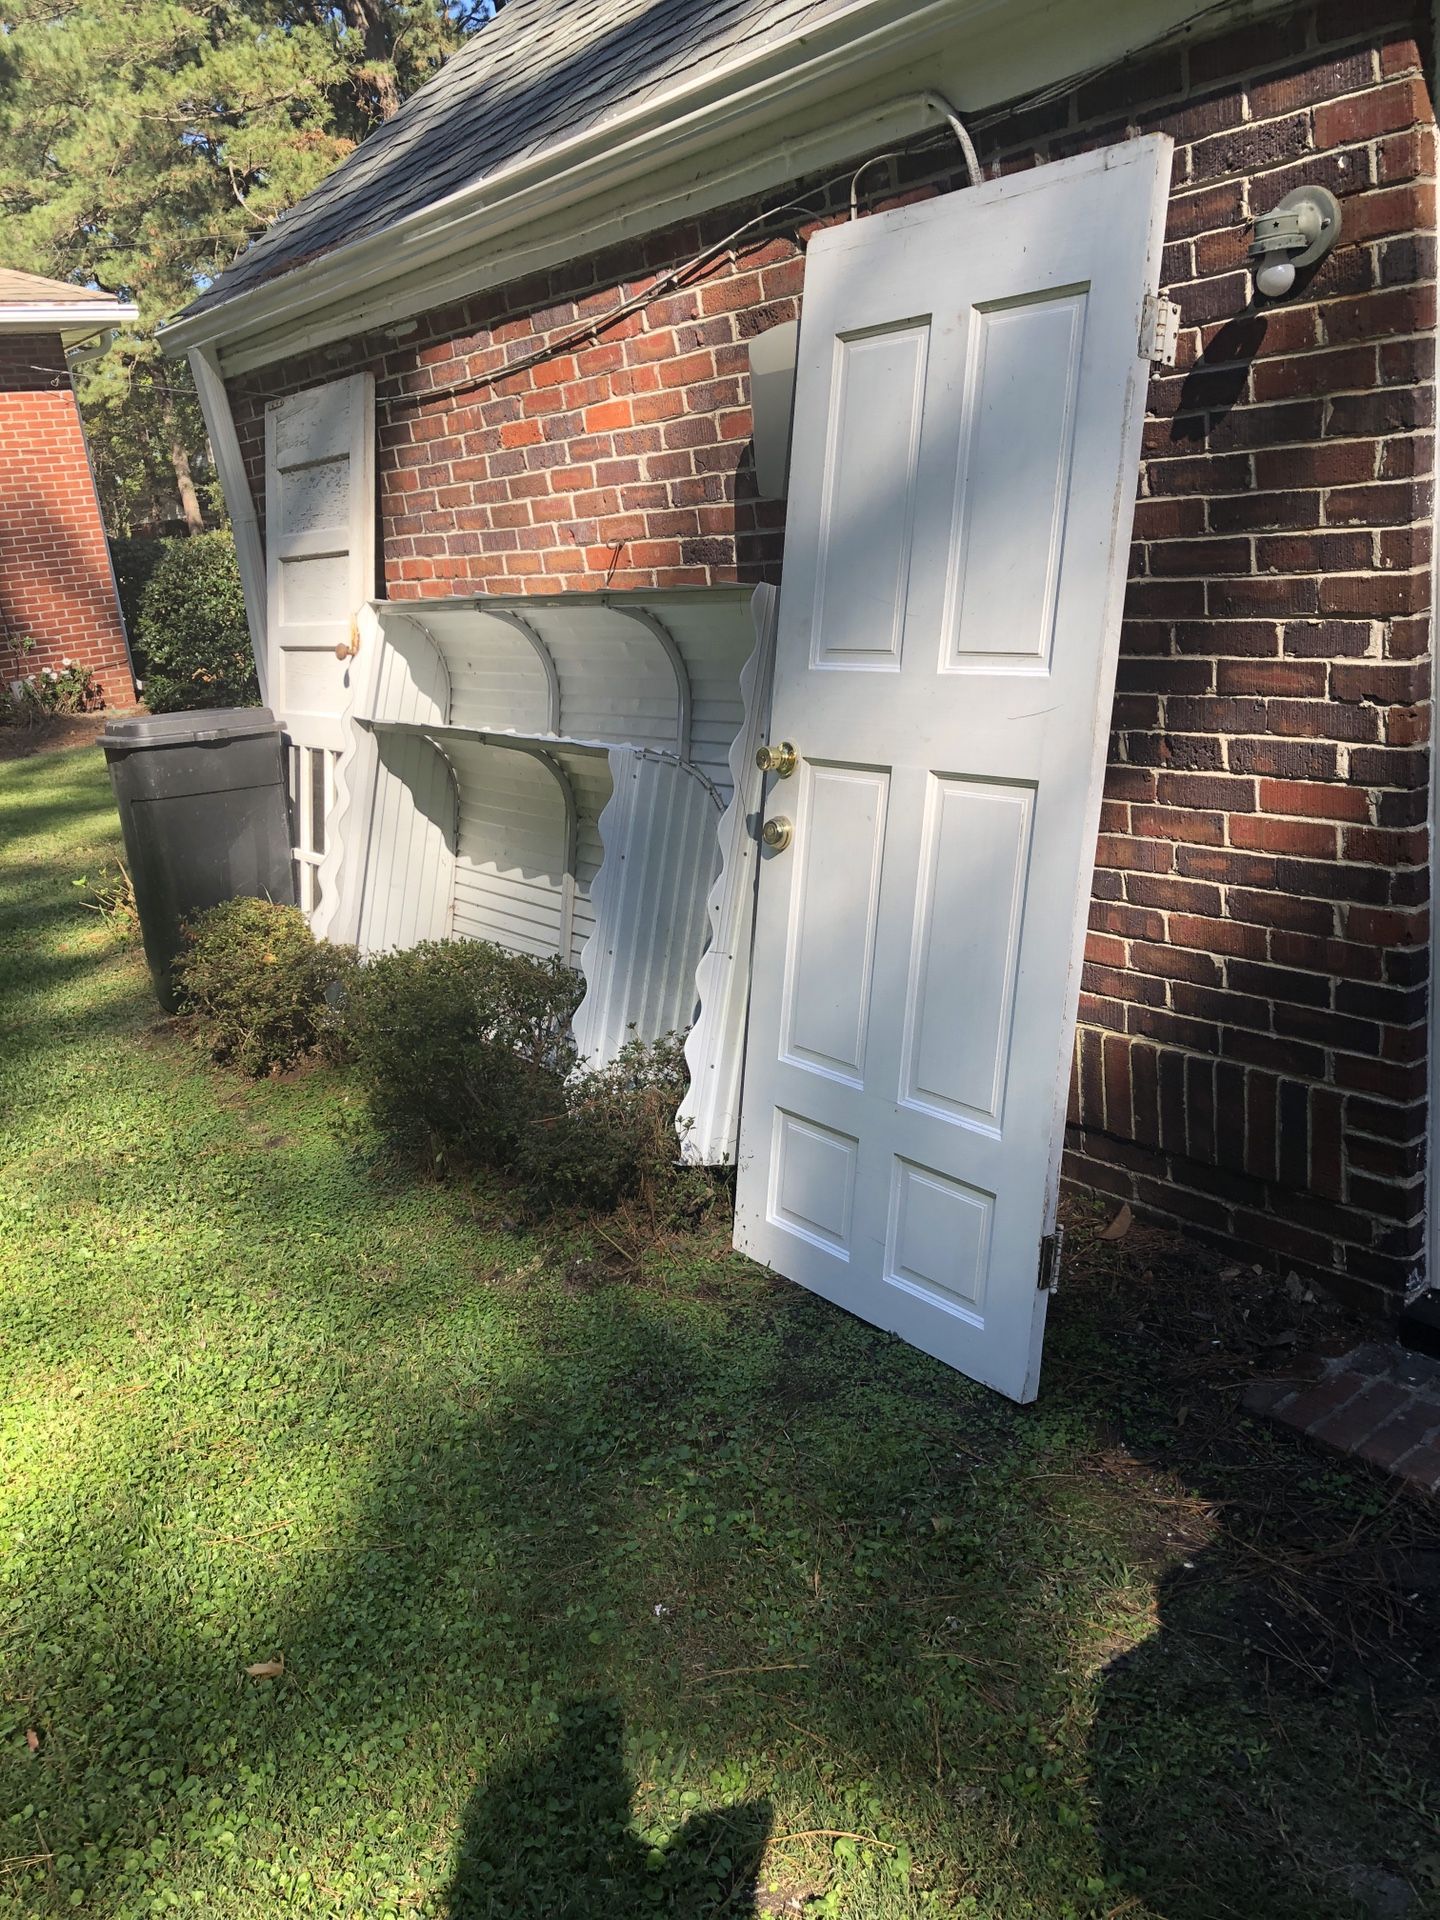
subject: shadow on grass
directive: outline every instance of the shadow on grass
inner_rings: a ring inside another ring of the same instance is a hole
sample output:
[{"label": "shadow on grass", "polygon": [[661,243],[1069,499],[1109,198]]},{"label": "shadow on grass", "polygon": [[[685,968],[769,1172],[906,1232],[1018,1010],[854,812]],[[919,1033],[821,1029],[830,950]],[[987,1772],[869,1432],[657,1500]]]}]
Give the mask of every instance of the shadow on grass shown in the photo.
[{"label": "shadow on grass", "polygon": [[1322,1616],[1334,1583],[1317,1588],[1315,1613],[1275,1575],[1276,1541],[1260,1551],[1270,1567],[1253,1564],[1254,1542],[1229,1534],[1159,1582],[1156,1633],[1107,1667],[1091,1730],[1092,1781],[1106,1873],[1166,1920],[1303,1920],[1306,1915],[1354,1916],[1354,1920],[1417,1920],[1438,1910],[1440,1859],[1422,1841],[1440,1783],[1435,1757],[1437,1664],[1425,1645],[1440,1623],[1433,1608],[1407,1607],[1400,1565],[1376,1570],[1339,1526],[1308,1541],[1308,1551],[1372,1582],[1371,1595],[1411,1614],[1407,1632],[1388,1622],[1377,1637],[1351,1638],[1357,1622]]},{"label": "shadow on grass", "polygon": [[1154,1631],[1105,1662],[1090,1730],[1091,1788],[1106,1872],[1166,1920],[1244,1920],[1324,1914],[1375,1920],[1414,1920],[1440,1909],[1440,1855],[1422,1839],[1440,1800],[1440,1513],[1402,1488],[1242,1415],[1238,1390],[1253,1373],[1279,1370],[1298,1344],[1349,1341],[1349,1316],[1318,1301],[1304,1311],[1273,1275],[1238,1271],[1169,1234],[1139,1229],[1126,1249],[1076,1241],[1085,1282],[1054,1325],[1048,1391],[1059,1402],[1085,1408],[1141,1501],[1159,1491],[1165,1531],[1135,1543],[1155,1575]]},{"label": "shadow on grass", "polygon": [[466,1809],[455,1871],[446,1897],[453,1920],[597,1920],[638,1920],[661,1912],[698,1920],[753,1916],[755,1883],[771,1824],[770,1806],[763,1800],[690,1816],[664,1850],[643,1844],[633,1832],[632,1791],[622,1752],[622,1716],[612,1704],[582,1700],[562,1707],[558,1732],[534,1757],[490,1776]]},{"label": "shadow on grass", "polygon": [[[113,803],[96,797],[91,782],[80,773],[72,785],[61,787],[52,781],[44,783],[46,793],[52,796],[44,805],[26,799],[23,812],[24,831],[9,830],[4,847],[6,858],[34,862],[49,852],[57,830],[68,830],[71,846],[81,848],[115,832],[118,840],[118,820]],[[0,798],[14,782],[14,767],[0,766]],[[76,803],[81,799],[89,804],[82,806]]]},{"label": "shadow on grass", "polygon": [[[134,951],[99,934],[79,951],[52,952],[40,961],[11,944],[0,930],[0,1085],[8,1081],[18,1097],[29,1100],[34,1090],[21,1071],[54,1058],[63,1048],[88,1048],[100,1029],[141,1029],[156,1024],[158,1011],[149,979]],[[77,940],[92,933],[72,908]],[[36,916],[63,925],[67,914]],[[83,1052],[70,1065],[83,1064]]]},{"label": "shadow on grass", "polygon": [[[1070,1325],[1049,1416],[1006,1407],[826,1305],[734,1274],[737,1286],[707,1330],[675,1321],[678,1299],[603,1289],[542,1317],[522,1370],[505,1372],[499,1322],[446,1356],[444,1381],[421,1371],[399,1315],[374,1315],[372,1341],[395,1344],[383,1429],[365,1438],[368,1491],[335,1546],[288,1570],[263,1524],[212,1559],[183,1542],[152,1592],[75,1615],[71,1579],[41,1583],[27,1624],[40,1645],[84,1651],[32,1676],[67,1850],[86,1832],[207,1847],[186,1819],[212,1795],[226,1826],[318,1801],[355,1810],[342,1846],[362,1858],[373,1805],[459,1837],[442,1885],[454,1920],[744,1916],[771,1823],[769,1780],[813,1794],[826,1769],[863,1784],[872,1809],[815,1819],[912,1844],[933,1892],[981,1898],[981,1914],[1130,1912],[1181,1920],[1377,1915],[1353,1890],[1410,1884],[1436,1782],[1435,1650],[1407,1593],[1427,1523],[1260,1434],[1210,1432],[1198,1410],[1177,1426],[1173,1377],[1118,1364],[1114,1328]],[[301,1344],[317,1379],[339,1339],[328,1404],[345,1404],[344,1352],[363,1337],[346,1309],[265,1288],[274,1347],[224,1361],[258,1447],[303,1488],[324,1407],[292,1404],[273,1371]],[[1124,1624],[1089,1696],[1090,1635],[1124,1559],[1155,1568],[1159,1630]],[[229,1660],[185,1622],[217,1614],[234,1568],[254,1564],[238,1591],[262,1596]],[[67,1553],[87,1568],[125,1566],[132,1534],[99,1515]],[[123,1846],[87,1876],[90,1905],[128,1913]],[[267,1633],[286,1656],[286,1674],[260,1686],[233,1678]],[[714,1783],[739,1754],[765,1778],[667,1800],[665,1778]],[[894,1906],[853,1905],[856,1914],[921,1912],[897,1881]],[[1095,1408],[1107,1400],[1127,1443],[1103,1441]],[[253,1804],[237,1798],[236,1771],[268,1784]],[[425,1807],[414,1806],[416,1746],[426,1751]],[[229,1871],[256,1875],[278,1831],[243,1861]],[[143,1750],[143,1789],[115,1756]],[[184,1591],[185,1609],[168,1613],[156,1596]],[[1085,1388],[1097,1341],[1104,1371]]]},{"label": "shadow on grass", "polygon": [[[98,1504],[80,1488],[84,1535],[61,1549],[25,1623],[49,1654],[11,1669],[27,1723],[44,1727],[43,1782],[33,1783],[46,1840],[72,1860],[99,1834],[117,1840],[90,1861],[83,1885],[92,1910],[129,1913],[142,1855],[120,1836],[162,1833],[201,1861],[219,1829],[239,1827],[235,1769],[269,1771],[282,1805],[326,1800],[358,1746],[373,1766],[430,1727],[446,1777],[478,1781],[459,1821],[444,1911],[464,1920],[746,1916],[770,1824],[769,1805],[757,1796],[688,1811],[673,1832],[643,1840],[636,1832],[620,1707],[607,1692],[608,1644],[655,1618],[634,1584],[648,1577],[625,1468],[652,1424],[680,1413],[703,1362],[687,1343],[621,1313],[605,1332],[627,1357],[622,1381],[601,1364],[562,1352],[506,1386],[486,1382],[493,1415],[467,1410],[467,1392],[440,1404],[402,1367],[369,1468],[372,1501],[353,1514],[338,1556],[321,1552],[297,1582],[272,1569],[268,1630],[286,1654],[286,1674],[272,1684],[234,1683],[245,1644],[227,1659],[187,1624],[253,1555],[264,1567],[269,1540],[235,1537],[215,1559],[189,1541],[171,1563],[160,1506],[123,1470]],[[306,1326],[317,1356],[329,1346],[323,1311],[297,1314],[287,1302],[277,1350]],[[657,1631],[661,1689],[675,1704],[687,1676]],[[274,1424],[271,1354],[254,1373],[256,1420]],[[31,1912],[69,1911],[69,1881],[31,1890]],[[155,1587],[135,1567],[136,1521],[154,1539]],[[227,1356],[232,1395],[244,1403],[252,1386],[241,1354]],[[298,1460],[310,1421],[303,1412],[279,1445]],[[209,1794],[221,1811],[208,1827],[186,1827]],[[381,1797],[405,1801],[405,1784],[380,1778]],[[683,1707],[672,1725],[683,1750],[691,1734]],[[345,1846],[361,1850],[369,1837],[361,1818]],[[491,1370],[476,1354],[477,1385]],[[185,1592],[178,1610],[159,1596]]]}]

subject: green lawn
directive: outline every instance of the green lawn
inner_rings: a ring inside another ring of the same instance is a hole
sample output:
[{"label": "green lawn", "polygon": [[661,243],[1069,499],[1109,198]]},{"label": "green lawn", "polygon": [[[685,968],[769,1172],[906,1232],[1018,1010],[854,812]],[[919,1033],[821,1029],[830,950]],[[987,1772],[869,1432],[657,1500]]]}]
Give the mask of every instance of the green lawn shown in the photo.
[{"label": "green lawn", "polygon": [[[722,1237],[671,1241],[637,1275],[614,1271],[603,1239],[519,1231],[502,1192],[410,1184],[369,1156],[343,1078],[323,1070],[254,1085],[209,1068],[156,1014],[137,955],[83,909],[71,880],[116,853],[115,824],[100,756],[90,748],[0,766],[0,1914],[427,1915],[717,1919],[764,1913],[1306,1920],[1440,1912],[1436,1602],[1440,1541],[1421,1507],[1238,1419],[1234,1387],[1248,1348],[1295,1324],[1283,1288],[1267,1282],[1251,1318],[1215,1260],[1138,1230],[1113,1248],[1072,1232],[1080,1269],[1055,1311],[1042,1401],[1020,1411],[729,1254]],[[284,1659],[280,1677],[249,1678],[247,1664]]]}]

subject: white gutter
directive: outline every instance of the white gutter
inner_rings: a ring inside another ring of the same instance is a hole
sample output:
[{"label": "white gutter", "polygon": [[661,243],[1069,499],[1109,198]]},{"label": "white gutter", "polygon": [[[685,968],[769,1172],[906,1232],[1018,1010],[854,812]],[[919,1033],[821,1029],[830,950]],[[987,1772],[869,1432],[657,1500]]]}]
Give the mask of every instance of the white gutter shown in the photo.
[{"label": "white gutter", "polygon": [[0,303],[0,333],[69,332],[78,330],[82,337],[139,320],[139,307],[131,303],[90,301],[69,303]]},{"label": "white gutter", "polygon": [[[593,250],[614,233],[652,231],[674,217],[676,207],[715,206],[865,151],[866,142],[912,134],[931,122],[914,105],[897,114],[895,96],[939,85],[965,114],[1078,71],[1160,37],[1205,8],[1191,0],[952,0],[856,0],[812,32],[742,54],[719,70],[707,69],[595,127],[549,145],[371,234],[161,329],[159,339],[171,355],[202,345],[219,345],[226,373],[243,371],[376,324],[426,310],[457,294],[518,276],[539,256],[554,260]],[[1234,13],[1257,11],[1275,0],[1235,0]],[[543,251],[532,236],[547,227]]]},{"label": "white gutter", "polygon": [[[939,122],[914,91],[860,114],[830,121],[822,130],[755,153],[752,143],[744,161],[734,166],[719,161],[700,183],[689,172],[670,194],[655,188],[637,206],[617,186],[600,206],[590,197],[581,200],[557,183],[551,203],[496,222],[494,233],[477,239],[472,231],[421,263],[406,259],[407,271],[396,276],[393,252],[360,280],[320,302],[287,303],[281,310],[215,342],[225,375],[238,375],[320,345],[410,317],[652,231],[708,209],[738,204],[784,182],[805,178],[833,164],[847,164],[853,155],[896,144]],[[276,284],[294,293],[287,280]],[[164,350],[173,351],[167,332]]]}]

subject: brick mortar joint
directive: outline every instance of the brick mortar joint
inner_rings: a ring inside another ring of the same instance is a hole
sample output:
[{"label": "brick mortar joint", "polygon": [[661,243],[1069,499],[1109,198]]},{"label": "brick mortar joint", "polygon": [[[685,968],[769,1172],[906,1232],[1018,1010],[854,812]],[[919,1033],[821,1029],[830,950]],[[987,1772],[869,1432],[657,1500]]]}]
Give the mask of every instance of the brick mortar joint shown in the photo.
[{"label": "brick mortar joint", "polygon": [[[1103,1026],[1079,1018],[1076,1025],[1076,1044],[1087,1033],[1122,1043],[1129,1048],[1142,1047],[1186,1061],[1198,1061],[1213,1067],[1227,1067],[1247,1077],[1255,1076],[1302,1088],[1308,1093],[1327,1093],[1344,1102],[1362,1098],[1404,1113],[1425,1105],[1423,1099],[1392,1099],[1380,1094],[1343,1087],[1331,1078],[1321,1080],[1229,1057],[1220,1057],[1199,1047],[1187,1047],[1180,1041],[1159,1041],[1146,1034]],[[1398,1027],[1396,1031],[1410,1031],[1414,1028]]]},{"label": "brick mortar joint", "polygon": [[[1237,1215],[1275,1209],[1277,1200],[1292,1207],[1313,1203],[1316,1197],[1308,1187],[1285,1183],[1275,1177],[1246,1173],[1242,1170],[1223,1167],[1173,1148],[1139,1148],[1153,1164],[1153,1177],[1182,1197],[1198,1198],[1227,1216],[1227,1232],[1243,1240],[1244,1236],[1237,1224]],[[1365,1205],[1335,1195],[1322,1199],[1328,1217],[1356,1230],[1353,1234],[1322,1229],[1319,1235],[1337,1249],[1373,1252],[1374,1217]],[[1135,1151],[1138,1143],[1089,1121],[1070,1126],[1067,1150],[1084,1160],[1092,1160],[1090,1141],[1105,1141]],[[1227,1198],[1216,1192],[1212,1181],[1217,1174],[1248,1181],[1261,1191],[1246,1198]],[[1423,1222],[1423,1208],[1392,1224],[1403,1230]],[[1293,1224],[1282,1211],[1269,1215],[1281,1227]],[[1108,1165],[1103,1159],[1093,1159],[1093,1164]]]}]

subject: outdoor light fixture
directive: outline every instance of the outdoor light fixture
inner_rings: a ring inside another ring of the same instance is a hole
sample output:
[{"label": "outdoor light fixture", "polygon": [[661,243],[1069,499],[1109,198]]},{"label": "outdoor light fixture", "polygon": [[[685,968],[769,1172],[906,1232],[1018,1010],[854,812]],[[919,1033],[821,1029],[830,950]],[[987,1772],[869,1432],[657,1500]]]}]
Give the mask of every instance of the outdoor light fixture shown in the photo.
[{"label": "outdoor light fixture", "polygon": [[1255,289],[1267,299],[1282,299],[1294,286],[1298,269],[1315,264],[1332,248],[1341,231],[1341,210],[1334,196],[1323,187],[1307,186],[1296,189],[1282,199],[1270,214],[1256,216],[1249,256],[1255,263]]}]

